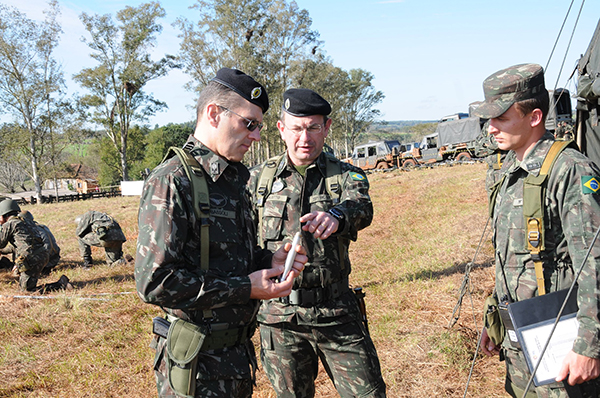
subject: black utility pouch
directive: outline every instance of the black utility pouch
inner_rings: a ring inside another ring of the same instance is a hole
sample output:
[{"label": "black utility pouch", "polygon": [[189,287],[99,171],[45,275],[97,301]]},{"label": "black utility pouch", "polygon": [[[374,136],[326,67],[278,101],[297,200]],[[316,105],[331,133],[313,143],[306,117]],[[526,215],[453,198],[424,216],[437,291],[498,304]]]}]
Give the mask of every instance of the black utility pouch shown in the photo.
[{"label": "black utility pouch", "polygon": [[507,301],[501,301],[498,305],[499,313],[511,346],[517,349],[521,349],[521,346],[518,340],[517,334],[510,314],[509,309],[511,303]]},{"label": "black utility pouch", "polygon": [[177,319],[172,322],[167,335],[167,374],[170,386],[178,395],[188,398],[193,398],[195,393],[197,365],[197,357],[206,337],[206,332],[204,328],[181,319]]}]

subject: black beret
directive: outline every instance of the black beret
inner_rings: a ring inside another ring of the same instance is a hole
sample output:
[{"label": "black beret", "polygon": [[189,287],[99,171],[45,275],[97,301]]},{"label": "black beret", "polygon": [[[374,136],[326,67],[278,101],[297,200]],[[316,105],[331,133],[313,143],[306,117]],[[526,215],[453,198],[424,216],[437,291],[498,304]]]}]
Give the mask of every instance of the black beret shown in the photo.
[{"label": "black beret", "polygon": [[284,99],[283,106],[284,111],[291,115],[300,117],[316,115],[329,115],[331,108],[330,104],[322,97],[317,93],[308,89],[296,88],[298,89],[288,89],[283,95]]},{"label": "black beret", "polygon": [[267,93],[263,86],[257,82],[251,77],[240,71],[235,69],[223,68],[218,71],[216,76],[211,80],[227,87],[235,92],[245,99],[261,108],[264,114],[266,113],[269,107],[269,102]]}]

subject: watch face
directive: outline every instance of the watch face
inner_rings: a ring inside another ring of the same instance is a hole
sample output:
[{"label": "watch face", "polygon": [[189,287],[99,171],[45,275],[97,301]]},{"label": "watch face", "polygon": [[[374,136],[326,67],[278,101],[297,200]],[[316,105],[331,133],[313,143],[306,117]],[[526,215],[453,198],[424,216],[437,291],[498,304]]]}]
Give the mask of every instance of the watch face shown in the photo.
[{"label": "watch face", "polygon": [[332,209],[330,209],[329,212],[331,214],[338,219],[344,219],[344,214],[340,211],[334,208]]}]

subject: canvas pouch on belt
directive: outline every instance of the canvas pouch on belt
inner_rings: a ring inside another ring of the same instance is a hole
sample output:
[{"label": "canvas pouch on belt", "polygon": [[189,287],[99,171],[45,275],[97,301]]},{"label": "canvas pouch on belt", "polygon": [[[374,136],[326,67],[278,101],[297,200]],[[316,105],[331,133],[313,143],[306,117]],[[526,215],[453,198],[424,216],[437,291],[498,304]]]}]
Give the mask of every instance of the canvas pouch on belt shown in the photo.
[{"label": "canvas pouch on belt", "polygon": [[179,396],[193,398],[195,393],[197,364],[197,356],[202,346],[206,336],[206,332],[203,327],[180,319],[175,319],[171,324],[167,337],[167,374],[170,386]]},{"label": "canvas pouch on belt", "polygon": [[484,307],[484,323],[489,337],[495,345],[499,346],[502,342],[504,338],[505,332],[505,328],[499,312],[498,301],[493,294],[486,299]]}]

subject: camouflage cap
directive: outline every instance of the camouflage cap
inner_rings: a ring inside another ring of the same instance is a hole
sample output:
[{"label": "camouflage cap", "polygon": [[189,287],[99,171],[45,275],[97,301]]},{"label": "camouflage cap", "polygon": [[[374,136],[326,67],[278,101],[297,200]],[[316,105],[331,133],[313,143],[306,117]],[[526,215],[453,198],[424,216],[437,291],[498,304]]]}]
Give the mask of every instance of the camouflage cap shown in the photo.
[{"label": "camouflage cap", "polygon": [[473,115],[486,119],[496,118],[504,113],[516,102],[528,99],[533,98],[542,92],[547,92],[545,86],[543,68],[537,64],[520,64],[500,70],[491,75],[484,80],[483,85],[485,100],[482,104],[473,111]]}]

